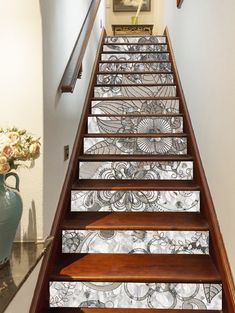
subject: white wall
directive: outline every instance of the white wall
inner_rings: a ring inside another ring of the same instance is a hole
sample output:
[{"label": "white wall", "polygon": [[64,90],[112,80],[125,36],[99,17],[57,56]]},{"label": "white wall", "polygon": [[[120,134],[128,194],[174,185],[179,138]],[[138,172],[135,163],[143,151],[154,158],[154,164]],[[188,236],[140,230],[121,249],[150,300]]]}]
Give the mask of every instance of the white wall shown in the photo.
[{"label": "white wall", "polygon": [[[42,40],[40,10],[38,1],[26,0],[0,0],[0,36],[1,40],[0,59],[0,96],[1,102],[0,127],[13,126],[17,126],[21,128],[25,128],[36,135],[42,137],[43,133],[42,120],[43,86],[42,88]],[[17,239],[23,238],[26,240],[42,239],[42,156],[36,162],[36,168],[29,170],[23,169],[19,171],[21,195],[24,203],[23,215],[18,233]]]},{"label": "white wall", "polygon": [[[113,12],[113,0],[106,0],[106,29],[108,34],[112,36],[112,24],[131,24],[131,16],[134,16],[136,12]],[[151,0],[151,11],[149,12],[141,12],[139,16],[139,24],[154,24],[154,33],[158,33],[159,29],[159,17],[160,11],[158,7],[159,5],[159,0]]]},{"label": "white wall", "polygon": [[91,1],[77,0],[40,0],[43,30],[44,84],[44,153],[45,155],[43,169],[44,176],[43,180],[44,184],[44,236],[48,235],[51,227],[65,175],[67,169],[68,163],[63,161],[63,146],[69,144],[72,151],[72,148],[80,117],[83,106],[93,64],[101,31],[101,24],[105,25],[104,8],[104,0],[103,0],[99,10],[86,53],[83,64],[83,75],[81,80],[78,80],[74,94],[60,94],[58,88],[68,60],[82,25]]},{"label": "white wall", "polygon": [[200,150],[204,166],[213,198],[232,269],[235,274],[235,239],[234,234],[235,204],[234,200],[235,188],[235,175],[234,158],[235,148],[234,144],[235,122],[235,108],[234,104],[235,94],[235,42],[234,38],[235,30],[235,0],[185,0],[181,10],[176,9],[175,1],[169,0],[161,0],[161,4],[164,15],[162,22],[162,29],[167,24],[170,31],[179,71]]}]

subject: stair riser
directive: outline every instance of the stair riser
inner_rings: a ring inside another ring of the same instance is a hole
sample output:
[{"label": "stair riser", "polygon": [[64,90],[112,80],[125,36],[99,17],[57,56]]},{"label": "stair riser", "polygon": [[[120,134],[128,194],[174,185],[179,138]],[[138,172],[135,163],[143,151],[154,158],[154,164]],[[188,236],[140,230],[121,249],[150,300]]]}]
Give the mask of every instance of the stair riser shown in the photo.
[{"label": "stair riser", "polygon": [[101,61],[141,61],[145,62],[152,61],[168,61],[170,60],[169,55],[169,53],[131,53],[133,54],[127,53],[102,53],[101,56]]},{"label": "stair riser", "polygon": [[159,84],[173,84],[174,82],[174,76],[171,74],[100,74],[98,75],[97,76],[97,85],[128,85],[135,84],[133,85],[141,84],[139,85]]},{"label": "stair riser", "polygon": [[97,115],[108,114],[106,115],[113,114],[115,115],[118,114],[122,115],[127,114],[137,114],[135,113],[142,114],[172,114],[170,113],[179,114],[179,100],[131,100],[133,101],[125,100],[111,100],[103,101],[92,101],[91,106],[91,113]]},{"label": "stair riser", "polygon": [[152,133],[153,134],[181,133],[183,132],[183,118],[178,116],[176,117],[165,116],[152,118],[150,117],[132,117],[134,116],[126,117],[128,116],[116,117],[109,116],[105,117],[97,117],[93,116],[88,118],[88,134],[119,133],[127,134],[131,133],[136,134],[149,134],[150,137]]},{"label": "stair riser", "polygon": [[107,97],[111,97],[109,98],[116,97],[131,97],[131,98],[135,97],[139,99],[145,97],[176,97],[176,87],[174,86],[166,86],[161,86],[114,86],[116,87],[111,86],[95,87],[94,90],[94,97],[98,98]]},{"label": "stair riser", "polygon": [[200,191],[195,191],[191,192],[187,191],[137,191],[131,190],[127,191],[119,190],[102,190],[98,191],[71,191],[71,211],[76,212],[98,212],[96,211],[105,212],[200,212]]},{"label": "stair riser", "polygon": [[50,307],[72,307],[77,308],[81,307],[106,308],[116,308],[169,309],[183,309],[220,310],[222,309],[222,286],[219,284],[208,284],[156,283],[124,283],[120,282],[108,283],[86,282],[50,282]]},{"label": "stair riser", "polygon": [[130,138],[84,138],[84,154],[90,154],[101,155],[105,154],[126,155],[141,155],[145,154],[160,155],[187,155],[187,138],[176,138],[178,137],[170,138],[171,137],[153,138],[150,137],[146,138]]},{"label": "stair riser", "polygon": [[166,43],[166,37],[160,36],[135,36],[123,36],[125,37],[117,36],[111,36],[105,38],[105,43],[113,44],[124,43],[134,43],[143,44],[147,43],[147,44],[151,43],[155,44],[160,43]]},{"label": "stair riser", "polygon": [[132,71],[139,72],[169,72],[172,70],[171,63],[100,63],[99,66],[99,71],[102,72],[134,72]]},{"label": "stair riser", "polygon": [[161,162],[79,162],[79,179],[97,179],[106,180],[110,179],[121,180],[193,180],[193,162],[177,162],[179,161],[172,162]]},{"label": "stair riser", "polygon": [[209,254],[209,232],[191,231],[131,231],[103,230],[99,231],[83,230],[64,230],[62,233],[62,253],[69,253],[122,253],[126,254],[131,253],[140,254],[144,253],[151,254]]},{"label": "stair riser", "polygon": [[109,44],[111,45],[104,45],[103,47],[103,51],[106,52],[121,52],[119,51],[126,52],[167,52],[167,45],[113,45]]}]

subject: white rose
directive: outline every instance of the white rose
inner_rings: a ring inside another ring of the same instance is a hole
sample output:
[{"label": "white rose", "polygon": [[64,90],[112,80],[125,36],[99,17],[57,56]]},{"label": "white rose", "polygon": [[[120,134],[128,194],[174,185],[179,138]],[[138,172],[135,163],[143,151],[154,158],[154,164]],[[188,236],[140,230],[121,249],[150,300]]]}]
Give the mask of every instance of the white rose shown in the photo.
[{"label": "white rose", "polygon": [[20,142],[20,136],[18,132],[9,132],[8,135],[9,140],[10,138],[10,143],[13,145],[15,145]]}]

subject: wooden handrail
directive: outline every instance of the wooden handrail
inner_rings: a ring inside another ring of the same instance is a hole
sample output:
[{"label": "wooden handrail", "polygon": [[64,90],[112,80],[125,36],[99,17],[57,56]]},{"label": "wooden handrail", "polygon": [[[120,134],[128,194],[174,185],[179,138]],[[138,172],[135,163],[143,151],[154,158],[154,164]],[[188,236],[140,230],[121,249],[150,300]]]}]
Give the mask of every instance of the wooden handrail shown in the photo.
[{"label": "wooden handrail", "polygon": [[65,215],[70,204],[70,195],[73,183],[76,181],[78,173],[78,158],[83,148],[83,137],[86,132],[87,122],[86,118],[90,109],[90,105],[93,94],[94,87],[97,77],[99,63],[98,62],[100,58],[105,36],[107,35],[105,29],[103,29],[98,46],[97,52],[91,76],[91,79],[88,88],[86,97],[77,132],[66,175],[54,219],[50,235],[54,240],[46,252],[43,260],[33,298],[29,313],[40,313],[45,307],[45,303],[48,303],[49,295],[49,272],[55,265],[56,252],[61,248],[61,239],[56,235],[58,233]]},{"label": "wooden handrail", "polygon": [[101,1],[102,0],[92,0],[87,14],[75,44],[72,52],[61,81],[60,88],[62,93],[73,93],[76,84],[77,78],[81,78],[82,70],[82,63],[83,59],[88,43],[89,39],[96,17]]},{"label": "wooden handrail", "polygon": [[212,240],[210,242],[210,254],[212,254],[219,269],[222,277],[223,289],[223,313],[235,313],[235,287],[232,274],[220,229],[215,209],[203,167],[199,151],[187,106],[186,100],[184,94],[177,67],[172,45],[170,39],[168,28],[166,28],[164,34],[167,39],[167,43],[170,53],[173,69],[175,73],[175,81],[178,94],[181,100],[181,110],[184,115],[184,124],[185,130],[189,135],[189,142],[188,144],[191,148],[190,154],[191,154],[194,160],[195,174],[195,178],[201,187],[201,211],[206,217],[209,224],[210,234]]},{"label": "wooden handrail", "polygon": [[182,4],[183,4],[184,0],[177,0],[177,8],[181,8]]}]

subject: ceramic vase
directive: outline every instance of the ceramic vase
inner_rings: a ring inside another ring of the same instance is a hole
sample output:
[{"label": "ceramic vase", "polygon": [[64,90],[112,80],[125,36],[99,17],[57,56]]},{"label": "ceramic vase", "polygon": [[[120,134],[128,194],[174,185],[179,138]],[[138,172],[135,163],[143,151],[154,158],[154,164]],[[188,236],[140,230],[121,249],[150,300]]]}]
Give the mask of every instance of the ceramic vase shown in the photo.
[{"label": "ceramic vase", "polygon": [[[13,242],[15,237],[17,228],[19,224],[22,214],[22,200],[19,193],[19,178],[17,174],[11,172],[4,175],[0,175],[0,268],[7,264],[10,258],[12,247]],[[12,175],[15,179],[15,187],[11,187],[6,184],[6,179]]]}]

